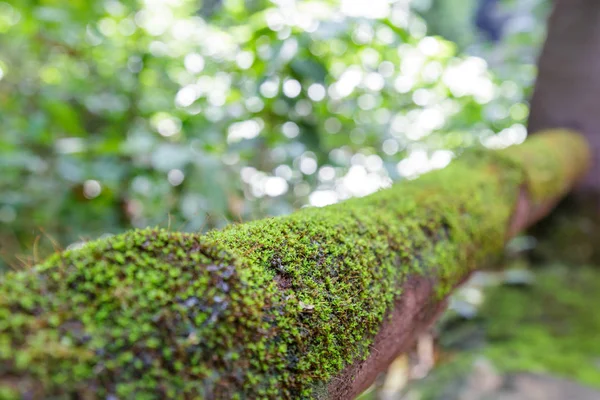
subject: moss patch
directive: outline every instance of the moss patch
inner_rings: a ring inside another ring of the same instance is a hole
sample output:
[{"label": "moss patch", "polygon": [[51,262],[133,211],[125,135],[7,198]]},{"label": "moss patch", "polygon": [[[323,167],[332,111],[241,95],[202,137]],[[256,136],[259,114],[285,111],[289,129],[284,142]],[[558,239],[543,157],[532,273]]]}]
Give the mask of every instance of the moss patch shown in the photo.
[{"label": "moss patch", "polygon": [[537,134],[530,137],[525,145],[511,147],[498,152],[502,155],[522,166],[526,173],[528,190],[534,201],[539,203],[545,200],[567,192],[575,180],[591,166],[591,151],[585,138],[575,132],[564,129],[547,130],[542,134]]},{"label": "moss patch", "polygon": [[548,372],[577,380],[600,388],[600,316],[595,310],[595,305],[600,302],[600,270],[596,268],[555,266],[538,272],[535,284],[526,288],[500,287],[491,292],[482,313],[488,322],[487,333],[490,343],[483,351],[501,370],[514,371]]},{"label": "moss patch", "polygon": [[[80,249],[57,254],[32,270],[6,274],[0,281],[0,397],[45,397],[75,395],[83,397],[156,398],[310,398],[350,362],[367,355],[370,343],[409,274],[425,274],[438,280],[438,296],[445,296],[462,277],[502,249],[509,219],[521,186],[530,175],[529,166],[490,152],[464,156],[447,168],[370,196],[323,208],[308,208],[289,216],[233,226],[201,236],[154,229],[141,230],[89,243]],[[522,145],[531,152],[546,147],[554,138]]]}]

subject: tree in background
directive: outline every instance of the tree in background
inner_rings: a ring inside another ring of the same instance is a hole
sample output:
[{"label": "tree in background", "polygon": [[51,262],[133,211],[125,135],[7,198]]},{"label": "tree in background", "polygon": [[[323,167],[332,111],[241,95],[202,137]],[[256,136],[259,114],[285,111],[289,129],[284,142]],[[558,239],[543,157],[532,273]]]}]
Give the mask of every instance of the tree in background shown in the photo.
[{"label": "tree in background", "polygon": [[[596,95],[600,89],[600,82],[595,76],[600,67],[600,36],[599,32],[600,14],[600,3],[588,0],[579,0],[571,2],[561,0],[556,2],[553,12],[549,21],[548,37],[540,57],[538,82],[532,100],[532,113],[527,126],[531,132],[558,127],[571,127],[585,133],[596,155],[600,154],[600,136],[598,132],[600,125]],[[582,191],[597,197],[600,186],[600,164],[596,159],[596,166],[588,175],[582,186]]]}]

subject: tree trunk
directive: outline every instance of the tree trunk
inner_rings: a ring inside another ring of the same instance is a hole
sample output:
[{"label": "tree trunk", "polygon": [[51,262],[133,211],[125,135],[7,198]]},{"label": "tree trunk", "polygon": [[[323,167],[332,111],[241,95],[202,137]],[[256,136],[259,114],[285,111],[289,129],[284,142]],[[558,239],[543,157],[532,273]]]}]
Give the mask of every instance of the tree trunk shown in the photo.
[{"label": "tree trunk", "polygon": [[[539,60],[539,73],[531,104],[531,113],[529,121],[529,131],[533,132],[554,128],[571,128],[582,132],[587,138],[594,156],[600,155],[600,103],[597,98],[600,91],[600,2],[596,0],[556,0],[553,11],[548,23],[548,32],[546,41]],[[600,160],[595,160],[594,165],[580,186],[581,192],[600,191]]]},{"label": "tree trunk", "polygon": [[407,350],[419,333],[428,328],[444,308],[446,296],[476,268],[486,264],[501,251],[506,240],[545,214],[588,168],[590,156],[585,139],[574,133],[556,131],[538,135],[520,146],[497,152],[481,150],[465,154],[445,169],[427,174],[416,180],[403,182],[370,196],[322,208],[307,208],[288,216],[235,225],[203,236],[155,229],[132,231],[57,254],[41,265],[0,277],[0,398],[45,398],[63,396],[86,398],[317,398],[350,399],[363,391],[398,354]]}]

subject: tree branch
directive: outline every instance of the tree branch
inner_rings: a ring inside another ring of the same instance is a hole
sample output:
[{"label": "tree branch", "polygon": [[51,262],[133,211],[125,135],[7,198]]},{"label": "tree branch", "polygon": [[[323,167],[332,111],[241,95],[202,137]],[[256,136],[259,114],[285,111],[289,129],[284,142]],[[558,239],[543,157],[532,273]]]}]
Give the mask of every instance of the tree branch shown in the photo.
[{"label": "tree branch", "polygon": [[204,235],[179,233],[152,229],[130,232],[57,254],[33,269],[0,277],[0,397],[46,398],[55,396],[141,398],[320,398],[351,399],[363,390],[441,314],[447,296],[477,268],[487,263],[501,252],[506,240],[545,214],[588,169],[590,157],[587,141],[575,132],[555,131],[538,135],[519,146],[496,152],[481,150],[466,154],[446,168],[371,195],[323,208],[307,208],[288,216],[236,225]]}]

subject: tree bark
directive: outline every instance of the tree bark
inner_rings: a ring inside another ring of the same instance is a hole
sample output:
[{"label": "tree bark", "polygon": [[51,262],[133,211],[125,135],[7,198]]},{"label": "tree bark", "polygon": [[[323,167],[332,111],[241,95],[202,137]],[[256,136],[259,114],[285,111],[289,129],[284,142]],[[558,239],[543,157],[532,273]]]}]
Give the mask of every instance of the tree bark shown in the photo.
[{"label": "tree bark", "polygon": [[204,235],[178,233],[154,229],[129,232],[54,255],[42,265],[0,277],[0,398],[46,398],[57,396],[88,398],[315,398],[351,399],[361,392],[440,315],[448,295],[476,269],[497,256],[508,239],[546,214],[588,169],[591,157],[586,140],[578,134],[565,131],[552,131],[532,137],[522,145],[499,151],[478,150],[462,156],[448,167],[366,197],[323,208],[307,208],[289,216],[236,225]]},{"label": "tree bark", "polygon": [[[531,103],[531,112],[529,122],[529,132],[533,132],[554,128],[571,128],[581,132],[588,138],[595,159],[600,153],[600,103],[597,98],[600,91],[600,3],[596,0],[556,0],[553,11],[548,22],[548,34],[538,63],[539,72]],[[582,192],[593,191],[600,192],[600,162],[596,159],[593,167],[582,182],[580,188]]]}]

